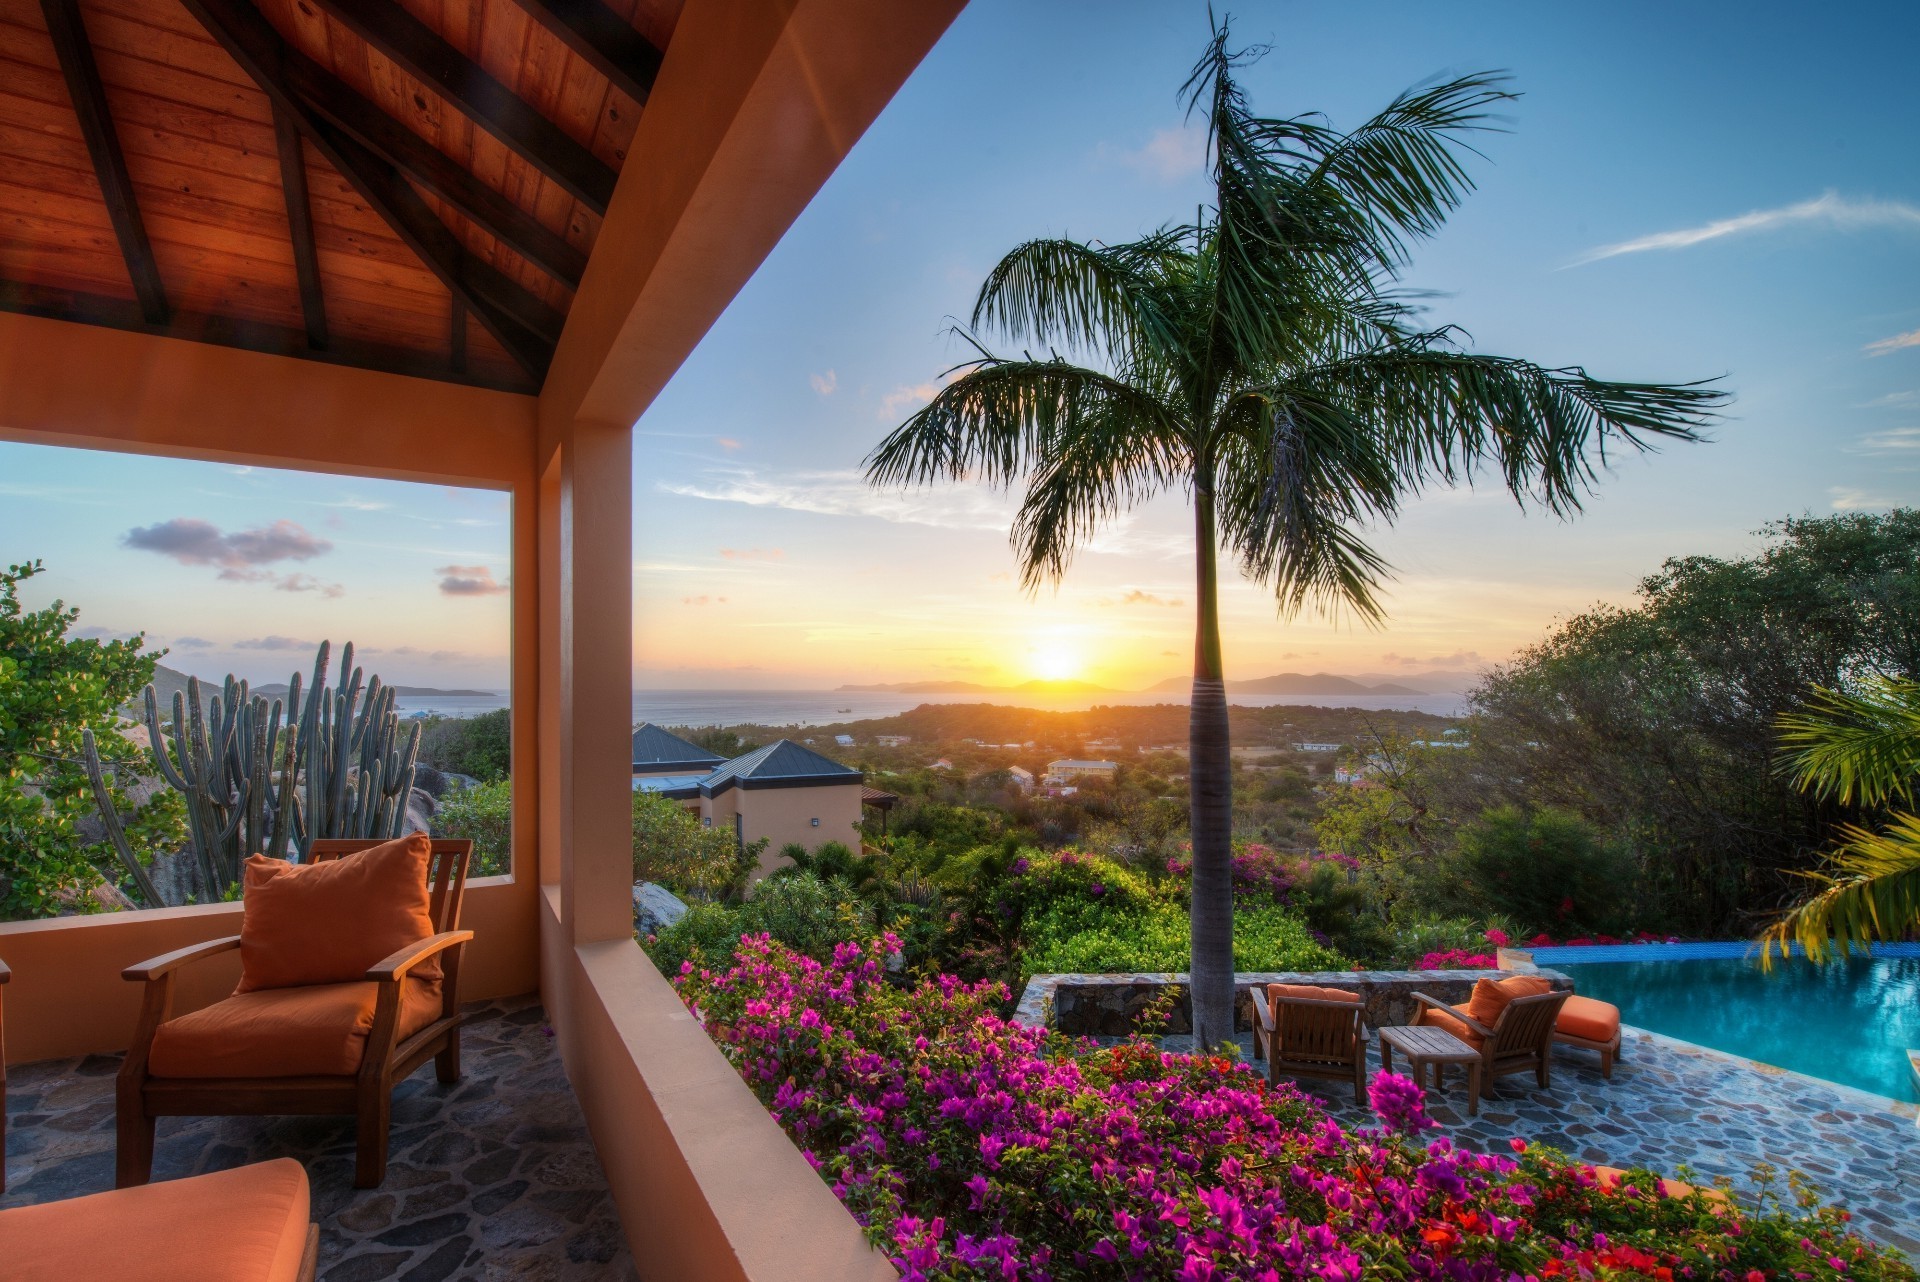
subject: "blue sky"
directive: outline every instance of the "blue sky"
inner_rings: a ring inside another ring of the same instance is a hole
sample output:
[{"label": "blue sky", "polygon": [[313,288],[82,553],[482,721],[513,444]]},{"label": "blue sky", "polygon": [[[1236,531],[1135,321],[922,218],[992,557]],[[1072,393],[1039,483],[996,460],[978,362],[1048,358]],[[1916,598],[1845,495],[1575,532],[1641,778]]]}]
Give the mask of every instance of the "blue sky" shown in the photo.
[{"label": "blue sky", "polygon": [[[1245,78],[1255,108],[1276,115],[1317,109],[1350,127],[1408,85],[1439,75],[1503,67],[1524,95],[1472,168],[1480,189],[1416,258],[1407,283],[1441,292],[1431,316],[1466,327],[1476,348],[1633,380],[1719,377],[1736,398],[1713,442],[1622,462],[1578,521],[1522,516],[1498,493],[1432,495],[1378,542],[1400,572],[1384,631],[1278,617],[1256,589],[1236,585],[1223,601],[1230,675],[1286,670],[1392,673],[1496,663],[1576,609],[1621,599],[1669,554],[1745,552],[1768,519],[1920,502],[1920,97],[1911,86],[1920,15],[1909,5],[1778,5],[1448,6],[1381,3],[1238,5],[1236,33],[1274,48]],[[941,676],[998,682],[1063,672],[1126,688],[1182,672],[1190,650],[1190,558],[1183,505],[1169,499],[1107,533],[1055,593],[1021,594],[1004,536],[1007,499],[973,490],[874,495],[858,483],[859,460],[963,353],[945,331],[1000,253],[1036,234],[1117,240],[1188,218],[1206,195],[1197,146],[1174,96],[1207,34],[1204,5],[975,0],[813,203],[638,426],[635,463],[636,680],[644,686],[801,686]],[[50,588],[88,607],[88,623],[206,639],[206,669],[275,659],[236,642],[353,633],[388,656],[395,679],[479,683],[504,674],[505,595],[441,592],[442,567],[486,567],[503,584],[506,528],[490,497],[359,481],[290,481],[214,467],[0,446],[0,555],[47,557]],[[204,520],[226,536],[291,520],[333,548],[222,579],[220,557],[184,562],[127,535],[171,520]],[[285,591],[289,573],[340,587]]]}]

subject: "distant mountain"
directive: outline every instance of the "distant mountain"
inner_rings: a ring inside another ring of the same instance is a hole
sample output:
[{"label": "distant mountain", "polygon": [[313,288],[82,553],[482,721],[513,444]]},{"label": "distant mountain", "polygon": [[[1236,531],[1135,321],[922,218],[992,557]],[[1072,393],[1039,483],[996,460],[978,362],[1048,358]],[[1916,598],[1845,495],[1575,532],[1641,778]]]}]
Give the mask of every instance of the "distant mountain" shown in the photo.
[{"label": "distant mountain", "polygon": [[[178,692],[185,698],[190,675],[160,664],[156,666],[153,683],[163,719],[169,717],[174,693]],[[401,685],[393,687],[397,695],[414,698],[457,697],[493,697],[497,692],[477,690],[442,689]],[[285,698],[289,688],[284,682],[250,686],[250,693],[270,699]],[[203,700],[209,700],[222,690],[222,680],[202,677],[200,681]],[[144,696],[138,696],[121,710],[137,720],[144,716]]]},{"label": "distant mountain", "polygon": [[[465,689],[445,689],[397,685],[389,687],[397,696],[415,698],[453,697],[495,697],[497,692],[492,691]],[[250,686],[250,692],[271,699],[285,697],[290,687],[285,683],[273,683],[266,685]]]},{"label": "distant mountain", "polygon": [[1365,683],[1390,682],[1411,688],[1420,693],[1465,693],[1478,684],[1484,674],[1476,671],[1454,670],[1443,670],[1416,674],[1358,673],[1352,679]]},{"label": "distant mountain", "polygon": [[931,681],[863,684],[846,684],[836,688],[836,692],[861,693],[1010,695],[1015,694],[1062,695],[1111,694],[1120,692],[1088,682],[1035,680],[1012,686],[989,686],[965,681]]},{"label": "distant mountain", "polygon": [[[1226,688],[1228,694],[1343,695],[1363,695],[1412,696],[1423,692],[1407,685],[1390,683],[1374,685],[1326,673],[1310,674],[1282,673],[1260,678],[1227,681]],[[1183,676],[1168,679],[1148,688],[1148,692],[1185,692],[1191,687],[1191,678]]]}]

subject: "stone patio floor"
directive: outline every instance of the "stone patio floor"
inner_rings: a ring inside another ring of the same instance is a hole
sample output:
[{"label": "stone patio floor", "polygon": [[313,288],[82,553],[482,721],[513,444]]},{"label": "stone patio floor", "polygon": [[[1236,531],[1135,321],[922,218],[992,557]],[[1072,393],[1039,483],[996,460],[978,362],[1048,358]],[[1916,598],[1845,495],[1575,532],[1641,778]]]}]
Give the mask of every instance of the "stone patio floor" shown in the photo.
[{"label": "stone patio floor", "polygon": [[[447,1088],[435,1082],[431,1060],[395,1090],[390,1168],[382,1188],[354,1190],[352,1118],[166,1118],[159,1122],[154,1179],[164,1180],[286,1155],[301,1160],[311,1178],[314,1215],[321,1228],[319,1277],[324,1282],[439,1282],[444,1279],[615,1280],[637,1279],[608,1190],[536,998],[470,1006],[463,1036],[463,1079]],[[114,1086],[118,1055],[18,1065],[9,1071],[6,1208],[92,1193],[113,1187]]]},{"label": "stone patio floor", "polygon": [[[1441,1091],[1429,1090],[1428,1111],[1446,1134],[1474,1150],[1503,1152],[1514,1136],[1551,1145],[1585,1162],[1623,1167],[1646,1167],[1670,1176],[1685,1165],[1705,1184],[1722,1175],[1732,1178],[1737,1193],[1752,1192],[1752,1168],[1764,1162],[1779,1168],[1783,1197],[1787,1169],[1804,1172],[1824,1199],[1849,1209],[1863,1235],[1920,1257],[1920,1107],[1807,1077],[1631,1027],[1610,1082],[1601,1076],[1596,1055],[1568,1048],[1555,1054],[1551,1089],[1539,1090],[1531,1073],[1503,1077],[1476,1117],[1467,1117],[1465,1070],[1451,1070]],[[1308,1079],[1297,1084],[1346,1124],[1373,1124],[1371,1111],[1354,1105],[1351,1086]],[[1168,1037],[1162,1043],[1170,1050],[1190,1050],[1191,1037]],[[1380,1067],[1377,1034],[1370,1049],[1370,1069]],[[1243,1055],[1252,1060],[1251,1035],[1242,1036]]]}]

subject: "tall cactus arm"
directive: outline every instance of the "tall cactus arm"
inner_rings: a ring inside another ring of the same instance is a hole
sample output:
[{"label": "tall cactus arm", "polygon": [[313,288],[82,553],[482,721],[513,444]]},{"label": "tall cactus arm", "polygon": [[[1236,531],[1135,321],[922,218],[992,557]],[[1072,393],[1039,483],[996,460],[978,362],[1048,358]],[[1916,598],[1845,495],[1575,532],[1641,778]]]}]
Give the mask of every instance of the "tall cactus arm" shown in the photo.
[{"label": "tall cactus arm", "polygon": [[290,725],[280,743],[280,782],[273,814],[273,822],[264,853],[273,858],[285,859],[289,840],[296,826],[299,807],[299,796],[296,777],[298,740]]},{"label": "tall cactus arm", "polygon": [[166,906],[148,872],[133,852],[127,839],[112,797],[107,788],[92,728],[82,728],[82,748],[86,772],[108,840],[117,858],[136,883],[142,897],[150,908]]},{"label": "tall cactus arm", "polygon": [[[150,684],[144,690],[144,703],[146,722],[149,734],[149,753],[160,773],[169,786],[182,793],[191,792],[191,786],[176,767],[169,754],[166,737],[159,722],[156,688]],[[183,713],[181,694],[176,691],[174,697],[175,720],[174,725],[178,731]]]}]

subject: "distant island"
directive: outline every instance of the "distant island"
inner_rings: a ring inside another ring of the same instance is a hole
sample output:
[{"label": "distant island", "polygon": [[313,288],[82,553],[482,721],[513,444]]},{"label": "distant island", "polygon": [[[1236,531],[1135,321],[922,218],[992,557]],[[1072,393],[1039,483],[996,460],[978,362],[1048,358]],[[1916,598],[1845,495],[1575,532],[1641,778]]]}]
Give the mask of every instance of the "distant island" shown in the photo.
[{"label": "distant island", "polygon": [[[157,665],[153,682],[159,704],[163,709],[171,706],[172,696],[176,691],[184,695],[188,687],[189,675],[161,664]],[[445,689],[400,685],[390,687],[399,697],[418,698],[465,697],[499,698],[499,692],[467,689]],[[249,693],[271,699],[284,698],[290,689],[285,682],[250,686]],[[200,679],[203,698],[210,698],[221,691],[221,680],[204,678]],[[137,699],[125,709],[137,717],[140,713],[141,701]]]},{"label": "distant island", "polygon": [[[991,686],[961,681],[929,681],[840,685],[835,693],[887,693],[917,695],[1040,695],[1063,696],[1146,693],[1184,693],[1190,689],[1191,677],[1171,677],[1141,691],[1123,691],[1079,681],[1032,681],[1012,686]],[[1368,684],[1326,673],[1311,674],[1283,673],[1260,678],[1227,681],[1226,691],[1235,694],[1414,696],[1429,692],[1394,683]]]}]

